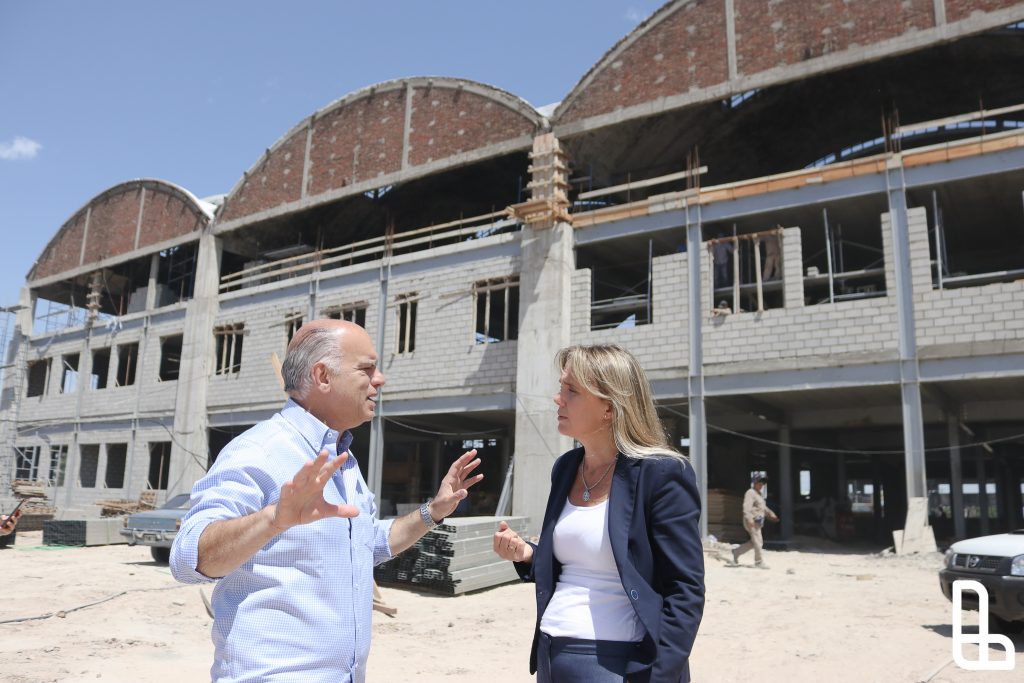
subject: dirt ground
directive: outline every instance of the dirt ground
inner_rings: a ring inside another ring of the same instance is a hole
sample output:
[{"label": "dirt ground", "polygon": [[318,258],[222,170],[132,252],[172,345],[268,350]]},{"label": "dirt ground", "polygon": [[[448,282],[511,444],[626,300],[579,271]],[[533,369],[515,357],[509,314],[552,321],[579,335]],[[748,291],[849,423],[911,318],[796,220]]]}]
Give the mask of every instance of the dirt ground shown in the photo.
[{"label": "dirt ground", "polygon": [[[958,669],[951,656],[951,608],[938,587],[939,555],[898,557],[842,552],[804,551],[768,553],[771,569],[729,568],[709,554],[707,561],[707,605],[691,662],[695,682],[756,681],[760,683],[814,681],[915,682],[1024,681],[1024,638],[1015,637],[1017,668],[1011,672],[971,672]],[[207,680],[212,653],[209,637],[210,622],[197,587],[175,584],[166,566],[156,565],[145,547],[52,548],[41,545],[41,532],[19,533],[15,547],[0,551],[0,565],[5,593],[0,605],[0,680],[21,683],[96,681],[167,683]],[[458,597],[437,596],[384,587],[385,602],[399,609],[394,619],[375,612],[374,643],[368,667],[370,681],[481,682],[531,681],[527,664],[534,613],[532,585],[513,584]],[[964,622],[976,625],[973,613]]]}]

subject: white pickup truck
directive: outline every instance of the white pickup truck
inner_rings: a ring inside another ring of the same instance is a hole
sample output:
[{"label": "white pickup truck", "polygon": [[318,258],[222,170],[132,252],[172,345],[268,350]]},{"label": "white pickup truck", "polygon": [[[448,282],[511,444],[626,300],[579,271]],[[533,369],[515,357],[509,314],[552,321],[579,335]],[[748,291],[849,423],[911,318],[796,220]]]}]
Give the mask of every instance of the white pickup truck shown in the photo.
[{"label": "white pickup truck", "polygon": [[[954,543],[946,553],[944,567],[939,574],[941,588],[947,599],[952,600],[952,585],[955,580],[968,579],[977,581],[983,585],[988,593],[990,627],[994,630],[1005,633],[1018,633],[1024,630],[1024,528],[1012,532],[967,539]],[[977,596],[973,591],[963,591],[962,604],[965,609],[978,609]]]}]

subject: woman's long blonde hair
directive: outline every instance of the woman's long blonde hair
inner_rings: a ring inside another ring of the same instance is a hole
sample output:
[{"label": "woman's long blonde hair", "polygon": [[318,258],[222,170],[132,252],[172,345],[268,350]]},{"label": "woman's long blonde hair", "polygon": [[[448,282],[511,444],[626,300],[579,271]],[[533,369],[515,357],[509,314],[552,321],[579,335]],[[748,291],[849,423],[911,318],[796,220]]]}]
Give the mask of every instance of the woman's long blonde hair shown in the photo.
[{"label": "woman's long blonde hair", "polygon": [[671,446],[655,409],[649,383],[643,368],[632,354],[618,345],[575,345],[564,348],[557,353],[556,362],[560,369],[569,372],[582,388],[602,399],[609,401],[612,407],[612,430],[615,443],[620,453],[628,457],[635,458],[664,455],[685,459],[684,455]]}]

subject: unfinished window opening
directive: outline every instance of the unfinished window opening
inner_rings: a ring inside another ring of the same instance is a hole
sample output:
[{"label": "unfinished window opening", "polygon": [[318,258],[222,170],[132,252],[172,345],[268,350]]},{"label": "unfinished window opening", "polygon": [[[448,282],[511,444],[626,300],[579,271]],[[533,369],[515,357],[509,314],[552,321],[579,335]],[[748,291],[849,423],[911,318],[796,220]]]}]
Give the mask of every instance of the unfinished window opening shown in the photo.
[{"label": "unfinished window opening", "polygon": [[28,362],[28,369],[27,396],[30,397],[41,396],[47,393],[47,389],[52,358],[47,358]]},{"label": "unfinished window opening", "polygon": [[135,384],[136,374],[136,367],[138,360],[138,354],[139,346],[137,342],[128,344],[118,345],[118,364],[116,378],[116,386],[129,386]]},{"label": "unfinished window opening", "polygon": [[398,354],[412,353],[415,349],[416,322],[418,302],[416,293],[410,293],[396,297],[398,320],[398,327],[396,345],[396,350]]},{"label": "unfinished window opening", "polygon": [[759,222],[748,222],[743,225],[733,224],[726,226],[710,224],[704,232],[711,237],[705,242],[711,270],[710,307],[714,315],[770,310],[784,307],[784,284],[782,268],[783,230],[781,224],[765,226],[763,219]]},{"label": "unfinished window opening", "polygon": [[95,488],[96,486],[99,458],[100,446],[97,444],[87,444],[79,446],[80,456],[80,461],[78,483],[80,488]]},{"label": "unfinished window opening", "polygon": [[179,334],[161,338],[161,355],[159,373],[159,379],[162,381],[171,381],[179,379],[183,341],[183,335]]},{"label": "unfinished window opening", "polygon": [[474,342],[478,345],[518,339],[519,287],[518,276],[476,282],[474,286],[474,295],[476,314]]},{"label": "unfinished window opening", "polygon": [[1015,281],[1024,277],[1024,195],[1024,172],[1016,171],[941,185],[908,193],[908,202],[914,206],[924,206],[927,212],[932,281],[934,289],[947,289],[980,286],[993,283]]},{"label": "unfinished window opening", "polygon": [[64,444],[60,445],[50,445],[50,455],[48,481],[51,485],[59,487],[64,485],[65,481],[65,475],[68,457],[68,445]]},{"label": "unfinished window opening", "polygon": [[77,388],[79,358],[79,354],[67,354],[62,356],[62,368],[61,393],[66,394],[71,394],[75,392]]},{"label": "unfinished window opening", "polygon": [[92,365],[90,373],[90,389],[97,390],[106,388],[108,379],[110,359],[110,348],[96,349],[92,353]]},{"label": "unfinished window opening", "polygon": [[290,344],[295,334],[301,327],[303,323],[303,314],[300,312],[294,312],[285,316],[285,327],[287,342]]},{"label": "unfinished window opening", "polygon": [[115,443],[106,445],[106,455],[107,457],[105,470],[104,483],[105,487],[109,489],[120,489],[124,487],[124,481],[127,453],[127,443]]},{"label": "unfinished window opening", "polygon": [[237,323],[216,327],[214,331],[216,346],[215,350],[216,356],[215,375],[226,375],[235,374],[240,371],[244,330],[244,324]]},{"label": "unfinished window opening", "polygon": [[591,270],[590,312],[591,329],[624,329],[649,324],[653,321],[653,291],[652,286],[654,258],[686,250],[685,231],[676,230],[649,234],[638,240],[636,236],[599,242],[578,247],[576,255],[577,268]]},{"label": "unfinished window opening", "polygon": [[15,467],[14,478],[17,480],[25,480],[34,481],[37,479],[40,459],[40,446],[22,446],[15,448]]},{"label": "unfinished window opening", "polygon": [[349,321],[365,328],[366,311],[368,306],[366,302],[358,302],[325,308],[322,312],[326,318]]},{"label": "unfinished window opening", "polygon": [[198,243],[187,243],[168,248],[160,252],[157,273],[157,289],[154,306],[159,307],[186,301],[192,298],[194,286],[196,262]]},{"label": "unfinished window opening", "polygon": [[206,464],[207,471],[212,466],[223,449],[235,438],[254,426],[248,423],[248,425],[212,426],[208,429],[208,460]]},{"label": "unfinished window opening", "polygon": [[147,483],[147,488],[155,490],[166,490],[168,481],[171,450],[171,442],[149,442],[149,452],[150,456]]},{"label": "unfinished window opening", "polygon": [[[705,235],[712,239],[759,232],[763,234],[773,226],[799,229],[800,251],[805,305],[825,304],[886,296],[882,215],[889,211],[884,195],[868,195],[852,200],[835,200],[825,206],[810,205],[742,218],[730,223],[709,224],[705,229]],[[738,268],[732,263],[732,253],[725,264],[714,263],[716,304],[724,300],[731,305],[735,269],[739,271],[742,308],[747,311],[754,300],[747,294],[752,290],[756,266],[750,246],[741,246]],[[782,306],[783,289],[782,272],[779,280],[765,278],[767,256],[762,244],[761,257],[762,278],[765,294],[765,308],[773,308],[772,296],[779,297],[778,305]],[[780,239],[780,268],[782,264],[781,252],[787,248],[785,232]]]}]

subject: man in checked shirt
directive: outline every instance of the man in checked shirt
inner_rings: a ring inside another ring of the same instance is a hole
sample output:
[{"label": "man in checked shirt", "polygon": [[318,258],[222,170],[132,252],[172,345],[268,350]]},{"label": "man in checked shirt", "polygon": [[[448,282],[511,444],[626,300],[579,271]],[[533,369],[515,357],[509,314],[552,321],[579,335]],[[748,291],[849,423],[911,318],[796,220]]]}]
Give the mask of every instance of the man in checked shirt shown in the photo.
[{"label": "man in checked shirt", "polygon": [[408,548],[453,511],[483,475],[471,473],[480,463],[472,449],[453,462],[435,495],[414,512],[394,520],[379,521],[374,500],[349,449],[353,438],[348,431],[372,418],[379,388],[385,383],[371,339],[362,327],[346,321],[316,320],[300,328],[291,341],[281,370],[289,398],[280,412],[234,439],[220,454],[208,473],[193,487],[191,507],[174,542],[169,563],[176,579],[186,583],[217,582],[212,595],[214,659],[211,680],[226,683],[282,681],[328,683],[365,681],[372,615],[373,566]]}]

